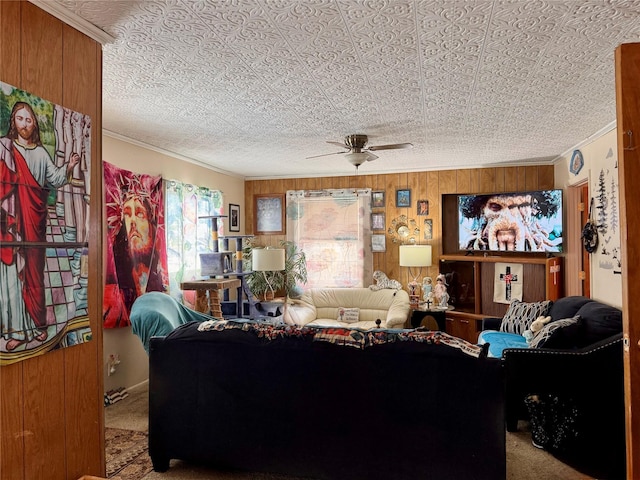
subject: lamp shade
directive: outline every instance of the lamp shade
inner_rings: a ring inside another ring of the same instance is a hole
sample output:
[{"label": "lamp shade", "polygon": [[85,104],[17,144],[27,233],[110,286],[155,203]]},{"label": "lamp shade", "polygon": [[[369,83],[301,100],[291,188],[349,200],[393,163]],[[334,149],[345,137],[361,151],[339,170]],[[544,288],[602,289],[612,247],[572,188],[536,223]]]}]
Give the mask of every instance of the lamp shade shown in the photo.
[{"label": "lamp shade", "polygon": [[399,262],[400,266],[411,267],[418,267],[431,266],[432,262],[432,249],[431,245],[401,245],[399,248]]},{"label": "lamp shade", "polygon": [[377,156],[369,152],[354,152],[343,155],[349,162],[357,167],[364,163],[366,161],[370,161],[374,160],[378,158]]},{"label": "lamp shade", "polygon": [[285,269],[285,250],[277,248],[260,248],[252,250],[252,269],[255,271],[280,271]]}]

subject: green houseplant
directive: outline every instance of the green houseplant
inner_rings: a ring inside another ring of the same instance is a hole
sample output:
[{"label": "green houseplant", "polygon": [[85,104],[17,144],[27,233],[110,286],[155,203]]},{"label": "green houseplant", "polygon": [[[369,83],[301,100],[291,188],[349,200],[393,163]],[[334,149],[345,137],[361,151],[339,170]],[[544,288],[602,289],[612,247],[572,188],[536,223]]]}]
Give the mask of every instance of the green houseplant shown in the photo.
[{"label": "green houseplant", "polygon": [[252,294],[257,298],[264,298],[270,291],[270,287],[277,292],[283,292],[286,297],[293,298],[299,297],[300,293],[299,284],[305,284],[307,280],[306,257],[304,252],[292,241],[281,241],[279,246],[285,250],[285,270],[281,271],[265,272],[253,272],[251,259],[253,248],[263,248],[254,245],[250,242],[246,243],[243,249],[243,263],[245,270],[250,272],[245,278],[247,284]]}]

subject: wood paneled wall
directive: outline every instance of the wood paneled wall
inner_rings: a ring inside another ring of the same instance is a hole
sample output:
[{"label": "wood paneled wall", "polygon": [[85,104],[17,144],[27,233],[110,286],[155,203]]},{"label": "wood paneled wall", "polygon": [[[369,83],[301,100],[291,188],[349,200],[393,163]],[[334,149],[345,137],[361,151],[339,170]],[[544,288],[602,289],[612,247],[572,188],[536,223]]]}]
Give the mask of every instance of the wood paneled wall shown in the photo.
[{"label": "wood paneled wall", "polygon": [[33,359],[0,368],[0,480],[74,480],[85,474],[105,475],[104,436],[101,308],[102,302],[102,231],[101,106],[102,50],[100,44],[26,1],[0,1],[0,80],[61,105],[89,115],[92,119],[91,184],[91,223],[89,237],[89,310],[93,340],[80,345],[54,351]]},{"label": "wood paneled wall", "polygon": [[[388,228],[392,220],[402,214],[417,221],[421,229],[421,239],[423,234],[422,220],[428,218],[433,219],[433,240],[420,240],[420,243],[433,245],[433,265],[427,270],[422,270],[422,276],[430,275],[435,278],[438,272],[439,256],[442,251],[441,210],[441,195],[445,193],[482,193],[515,191],[529,189],[554,189],[554,167],[550,165],[544,166],[503,167],[476,169],[450,170],[372,175],[264,180],[246,181],[245,186],[245,203],[246,233],[250,235],[253,231],[254,214],[253,194],[285,193],[289,190],[308,190],[346,188],[368,188],[385,191],[385,218]],[[409,281],[408,269],[399,266],[399,245],[392,242],[387,234],[386,252],[374,253],[374,270],[378,269],[383,271],[390,277],[398,280],[405,284]],[[395,203],[396,189],[411,189],[411,208],[397,208]],[[262,245],[277,245],[286,236],[264,235],[255,237],[255,243]],[[429,200],[429,216],[417,216],[416,202],[423,199]]]}]

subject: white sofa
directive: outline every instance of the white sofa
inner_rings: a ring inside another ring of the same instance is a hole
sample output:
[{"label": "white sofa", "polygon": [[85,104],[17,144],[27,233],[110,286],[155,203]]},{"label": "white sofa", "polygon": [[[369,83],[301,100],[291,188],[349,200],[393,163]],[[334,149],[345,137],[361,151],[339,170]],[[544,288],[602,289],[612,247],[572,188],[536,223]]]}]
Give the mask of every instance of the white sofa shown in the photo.
[{"label": "white sofa", "polygon": [[[404,290],[384,289],[374,291],[368,288],[313,288],[305,291],[301,298],[287,307],[284,319],[286,323],[304,326],[345,327],[367,329],[373,328],[404,328],[409,316],[410,306],[408,293]],[[340,308],[359,308],[357,321],[353,322],[339,321]],[[381,320],[380,327],[375,324],[377,319]]]}]

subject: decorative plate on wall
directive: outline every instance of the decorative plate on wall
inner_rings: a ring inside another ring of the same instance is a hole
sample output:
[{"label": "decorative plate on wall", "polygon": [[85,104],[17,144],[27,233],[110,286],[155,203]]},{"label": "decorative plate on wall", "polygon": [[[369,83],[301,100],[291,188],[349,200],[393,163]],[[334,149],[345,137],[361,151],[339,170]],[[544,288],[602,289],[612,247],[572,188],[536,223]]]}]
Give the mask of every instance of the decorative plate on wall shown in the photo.
[{"label": "decorative plate on wall", "polygon": [[420,234],[420,230],[415,220],[414,219],[410,219],[405,215],[401,215],[394,219],[393,219],[388,230],[388,233],[391,237],[393,242],[402,244],[409,243],[415,243]]},{"label": "decorative plate on wall", "polygon": [[584,165],[584,161],[583,156],[580,150],[576,149],[573,153],[569,166],[570,172],[576,175],[580,172]]}]

